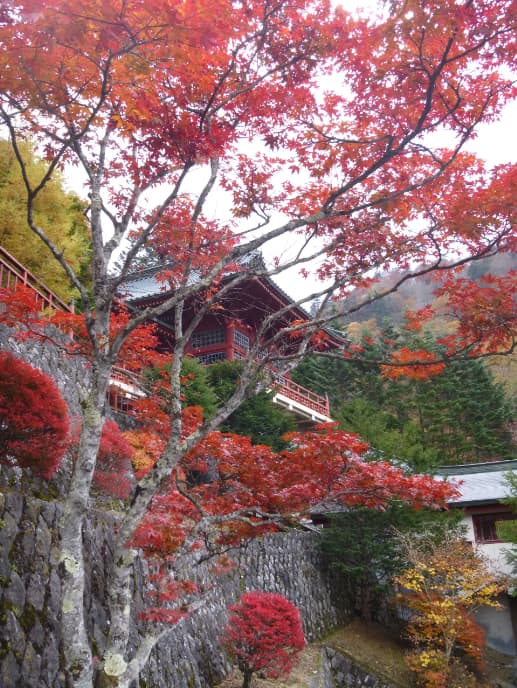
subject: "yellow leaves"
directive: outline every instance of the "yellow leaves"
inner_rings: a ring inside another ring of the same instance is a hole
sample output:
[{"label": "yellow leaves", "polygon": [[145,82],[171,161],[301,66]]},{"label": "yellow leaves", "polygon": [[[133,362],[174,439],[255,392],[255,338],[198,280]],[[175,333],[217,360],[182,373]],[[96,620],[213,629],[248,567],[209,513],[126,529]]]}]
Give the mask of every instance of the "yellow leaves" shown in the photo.
[{"label": "yellow leaves", "polygon": [[418,677],[419,685],[429,688],[448,688],[453,684],[450,679],[452,670],[457,671],[457,666],[453,664],[453,655],[455,648],[461,648],[465,654],[476,662],[481,660],[484,639],[482,631],[473,620],[472,613],[482,606],[499,607],[497,597],[504,589],[503,583],[487,570],[485,561],[479,556],[468,542],[460,539],[449,538],[440,544],[425,539],[421,542],[403,542],[411,566],[394,580],[400,591],[397,596],[398,601],[411,612],[411,619],[407,629],[409,638],[418,650],[408,657],[408,664]]}]

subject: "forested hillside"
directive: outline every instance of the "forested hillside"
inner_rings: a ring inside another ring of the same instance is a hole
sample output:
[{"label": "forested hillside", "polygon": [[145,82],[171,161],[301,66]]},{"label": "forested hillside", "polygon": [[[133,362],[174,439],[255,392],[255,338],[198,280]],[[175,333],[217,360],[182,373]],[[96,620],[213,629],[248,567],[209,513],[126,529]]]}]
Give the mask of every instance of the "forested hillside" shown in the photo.
[{"label": "forested hillside", "polygon": [[[293,374],[294,380],[322,394],[329,394],[335,418],[343,428],[357,432],[372,445],[374,455],[405,463],[416,470],[434,469],[439,465],[509,459],[516,455],[517,356],[513,354],[477,360],[450,361],[441,374],[421,379],[388,374],[381,364],[381,360],[388,360],[396,347],[417,347],[440,354],[440,338],[446,336],[455,325],[444,300],[435,299],[433,292],[439,285],[435,277],[425,276],[405,282],[393,293],[373,302],[348,316],[337,318],[336,324],[348,333],[359,361],[310,358],[303,362]],[[463,271],[465,278],[482,282],[489,275],[500,275],[514,267],[517,261],[515,254],[500,254],[470,264]],[[347,312],[368,298],[388,290],[404,276],[404,272],[393,272],[379,278],[369,290],[357,289],[345,303]],[[407,312],[425,308],[429,303],[441,317],[419,335],[405,327]],[[342,304],[337,303],[335,311],[342,311]]]},{"label": "forested hillside", "polygon": [[[37,277],[64,299],[78,298],[78,291],[70,287],[68,278],[61,266],[51,260],[49,250],[30,229],[27,223],[27,193],[15,153],[10,142],[0,138],[0,244]],[[85,215],[86,204],[77,195],[66,190],[64,176],[56,170],[48,183],[39,195],[34,205],[33,218],[62,252],[65,258],[77,273],[87,282],[91,255],[91,241],[88,236]],[[30,180],[36,180],[44,173],[45,163],[34,151],[30,143],[24,143],[20,149],[27,166],[27,174]]]},{"label": "forested hillside", "polygon": [[[339,318],[339,324],[347,326],[357,322],[362,323],[368,322],[370,326],[375,325],[379,327],[389,323],[394,326],[399,327],[404,324],[404,315],[406,311],[419,309],[428,304],[433,304],[435,308],[442,316],[442,320],[438,327],[446,328],[449,320],[445,302],[436,298],[433,294],[440,284],[440,274],[430,273],[405,282],[395,292],[364,306],[360,310],[348,315]],[[478,281],[486,275],[500,276],[512,269],[517,269],[517,255],[513,253],[499,253],[468,264],[464,269],[462,274],[465,278]],[[347,298],[346,311],[350,311],[355,305],[361,303],[369,297],[386,292],[404,276],[404,271],[392,271],[385,274],[376,276],[375,284],[368,289],[357,289]],[[339,302],[336,307],[336,311],[340,311]]]}]

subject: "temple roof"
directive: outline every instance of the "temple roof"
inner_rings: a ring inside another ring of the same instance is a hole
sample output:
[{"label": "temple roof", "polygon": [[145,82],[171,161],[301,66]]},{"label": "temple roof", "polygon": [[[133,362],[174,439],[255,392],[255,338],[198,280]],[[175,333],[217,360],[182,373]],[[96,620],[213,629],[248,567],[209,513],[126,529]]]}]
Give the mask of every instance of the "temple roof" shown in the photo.
[{"label": "temple roof", "polygon": [[[121,289],[121,295],[130,302],[134,303],[137,308],[140,302],[144,302],[149,299],[164,298],[172,294],[173,289],[165,282],[158,279],[159,273],[167,269],[168,265],[164,264],[142,270],[127,276]],[[254,276],[252,272],[249,279],[260,284],[263,290],[273,295],[281,307],[292,305],[292,316],[301,319],[311,319],[310,314],[301,306],[295,305],[293,299],[267,275]],[[347,340],[343,333],[333,328],[327,326],[322,328],[334,342],[334,346],[343,346]],[[261,255],[255,255],[241,260],[244,267],[252,262],[258,263],[260,267],[264,267]],[[189,279],[189,284],[194,284],[201,274],[193,271]],[[249,307],[253,307],[250,300]],[[227,279],[232,276],[228,274]]]}]

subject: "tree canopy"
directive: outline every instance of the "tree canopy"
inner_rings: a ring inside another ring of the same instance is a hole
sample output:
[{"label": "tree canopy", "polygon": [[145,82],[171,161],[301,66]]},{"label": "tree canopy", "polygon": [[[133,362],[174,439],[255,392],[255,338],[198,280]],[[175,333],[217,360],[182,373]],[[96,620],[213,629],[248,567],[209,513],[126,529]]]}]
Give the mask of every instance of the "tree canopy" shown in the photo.
[{"label": "tree canopy", "polygon": [[236,661],[243,674],[243,688],[249,688],[253,673],[260,672],[271,678],[286,677],[296,662],[298,655],[305,646],[305,642],[299,610],[282,595],[264,592],[250,592],[243,595],[240,602],[230,607],[231,616],[224,635],[224,643]]},{"label": "tree canopy", "polygon": [[[223,430],[249,436],[254,444],[265,444],[277,450],[285,448],[285,443],[282,438],[284,434],[295,430],[296,426],[293,416],[273,403],[271,392],[261,391],[243,402],[238,409],[231,414],[222,426]],[[223,362],[209,366],[208,375],[211,385],[221,405],[231,397],[237,386],[242,366],[239,362]]]},{"label": "tree canopy", "polygon": [[[343,297],[342,315],[362,307],[345,301],[352,287],[373,286],[375,273],[396,267],[407,271],[391,289],[419,274],[437,272],[443,276],[436,294],[457,324],[440,342],[445,358],[509,353],[515,347],[515,273],[487,277],[481,284],[458,273],[455,268],[493,252],[514,250],[516,166],[502,165],[492,170],[465,148],[482,123],[495,121],[516,90],[511,77],[515,52],[515,12],[513,0],[474,0],[463,5],[435,0],[395,0],[367,17],[325,0],[234,1],[222,0],[21,0],[3,4],[0,13],[0,118],[22,172],[28,224],[82,296],[82,316],[54,316],[54,322],[75,335],[66,352],[88,357],[89,384],[78,392],[82,415],[81,436],[61,526],[63,670],[73,688],[126,687],[135,682],[162,630],[151,626],[132,648],[130,567],[136,555],[133,544],[193,548],[201,531],[220,544],[237,541],[240,534],[279,526],[271,507],[290,520],[322,496],[378,508],[395,495],[407,495],[413,503],[441,504],[446,495],[431,479],[405,475],[388,464],[360,460],[365,446],[355,435],[328,428],[326,432],[291,436],[289,449],[280,452],[217,432],[252,390],[266,389],[274,375],[287,373],[307,351],[325,352],[326,305],[335,297]],[[144,422],[151,407],[159,410],[140,478],[118,525],[108,585],[110,622],[105,654],[96,665],[83,613],[84,575],[82,533],[106,413],[105,400],[114,364],[124,362],[137,371],[148,363],[152,331],[140,329],[152,320],[159,329],[163,314],[172,313],[167,405],[142,406]],[[293,268],[300,283],[310,273],[319,280],[313,289],[297,290],[294,304],[264,313],[233,393],[209,418],[183,403],[182,364],[187,344],[204,316],[219,313],[224,296],[255,278],[273,278]],[[48,235],[37,216],[37,202],[56,174],[75,165],[85,174],[92,253],[90,281],[87,285],[54,238]],[[126,276],[139,265],[142,254],[161,257],[164,299],[141,310],[124,309],[120,301]],[[443,370],[437,352],[404,348],[390,352],[389,364],[397,371],[425,376]],[[188,483],[189,470],[206,467],[208,455],[217,458],[220,483]],[[11,312],[1,310],[0,317],[19,321],[27,303],[22,292],[4,296]],[[42,162],[38,180],[29,175],[23,146],[29,138]],[[413,314],[414,325],[435,316],[431,303]],[[24,310],[33,335],[45,336],[44,326]],[[319,297],[321,306],[300,318],[300,307]],[[266,263],[248,259],[260,249],[272,257]],[[181,314],[196,304],[186,324]],[[341,356],[354,357],[351,346]]]},{"label": "tree canopy", "polygon": [[51,378],[22,360],[5,351],[0,351],[0,465],[17,465],[31,470],[34,475],[40,475],[48,478],[53,474],[67,449],[69,424],[67,406],[55,384]]},{"label": "tree canopy", "polygon": [[381,365],[394,349],[404,346],[430,351],[439,350],[436,337],[388,328],[371,333],[366,329],[357,344],[362,361],[328,360],[312,356],[305,359],[293,373],[295,380],[321,393],[328,385],[329,378],[333,381],[330,391],[335,417],[344,429],[359,433],[382,457],[404,462],[416,470],[431,470],[440,465],[486,461],[510,458],[515,448],[510,429],[514,408],[502,384],[495,381],[490,368],[481,360],[469,359],[447,362],[438,376],[395,376]]}]

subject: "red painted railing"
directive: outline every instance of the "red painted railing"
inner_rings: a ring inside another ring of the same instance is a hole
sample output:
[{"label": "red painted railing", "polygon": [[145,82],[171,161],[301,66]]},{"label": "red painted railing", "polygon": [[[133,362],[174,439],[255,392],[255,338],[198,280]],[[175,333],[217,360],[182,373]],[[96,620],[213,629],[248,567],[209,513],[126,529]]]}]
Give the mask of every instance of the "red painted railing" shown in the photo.
[{"label": "red painted railing", "polygon": [[[113,407],[121,412],[131,412],[131,399],[136,399],[139,395],[130,391],[131,388],[144,392],[142,381],[139,375],[122,367],[113,367],[111,379],[112,384],[110,402]],[[330,409],[328,397],[324,397],[311,391],[283,376],[277,376],[274,390],[289,399],[328,418],[330,414]],[[117,387],[117,383],[124,385],[123,389]]]},{"label": "red painted railing", "polygon": [[111,373],[111,378],[113,382],[118,382],[124,385],[142,390],[143,388],[143,380],[141,375],[122,366],[113,366]]},{"label": "red painted railing", "polygon": [[0,287],[6,288],[15,291],[20,286],[26,286],[32,289],[41,305],[42,310],[49,308],[66,312],[73,313],[73,307],[67,304],[51,290],[40,280],[30,272],[16,259],[3,248],[0,245]]},{"label": "red painted railing", "polygon": [[148,392],[144,385],[142,376],[121,366],[114,366],[111,371],[108,395],[108,400],[109,404],[114,411],[125,414],[133,415],[134,411],[133,402],[141,398]]},{"label": "red painted railing", "polygon": [[276,380],[276,391],[288,398],[327,417],[330,417],[330,407],[328,397],[319,395],[299,385],[288,378],[283,376],[278,376]]}]

